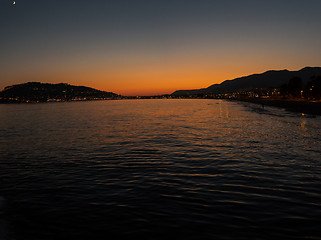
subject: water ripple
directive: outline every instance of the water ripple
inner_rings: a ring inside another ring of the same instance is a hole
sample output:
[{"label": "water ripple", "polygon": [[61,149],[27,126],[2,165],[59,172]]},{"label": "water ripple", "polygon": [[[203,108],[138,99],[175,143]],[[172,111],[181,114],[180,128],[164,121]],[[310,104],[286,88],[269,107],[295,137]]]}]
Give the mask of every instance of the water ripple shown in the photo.
[{"label": "water ripple", "polygon": [[321,119],[305,117],[268,107],[263,111],[241,104],[216,100],[161,100],[143,101],[118,101],[23,105],[1,105],[0,138],[0,158],[1,194],[9,205],[0,215],[0,238],[5,231],[6,238],[25,239],[81,239],[120,238],[164,239],[175,236],[186,239],[320,239],[321,202],[320,149]]}]

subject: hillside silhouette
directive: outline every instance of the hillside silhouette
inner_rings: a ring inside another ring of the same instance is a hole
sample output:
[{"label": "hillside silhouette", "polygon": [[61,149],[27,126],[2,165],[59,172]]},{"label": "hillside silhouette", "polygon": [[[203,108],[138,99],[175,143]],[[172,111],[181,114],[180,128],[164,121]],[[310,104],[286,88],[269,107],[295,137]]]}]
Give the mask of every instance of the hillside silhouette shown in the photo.
[{"label": "hillside silhouette", "polygon": [[92,100],[113,99],[119,97],[119,95],[111,92],[102,91],[94,89],[89,87],[81,86],[77,86],[66,84],[67,83],[54,84],[35,82],[29,82],[27,83],[19,84],[11,86],[6,87],[3,91],[0,92],[0,102],[6,103],[9,102],[37,102],[60,101],[67,101],[88,100]]},{"label": "hillside silhouette", "polygon": [[303,84],[307,84],[312,78],[317,76],[321,76],[321,67],[306,67],[298,71],[278,70],[272,70],[259,74],[255,74],[238,78],[231,80],[226,80],[220,84],[216,84],[212,85],[207,88],[190,90],[178,90],[173,93],[172,92],[172,96],[185,96],[207,94],[221,94],[238,91],[248,90],[258,88],[272,88],[279,87],[283,85],[288,83],[290,79],[296,78],[300,78]]}]

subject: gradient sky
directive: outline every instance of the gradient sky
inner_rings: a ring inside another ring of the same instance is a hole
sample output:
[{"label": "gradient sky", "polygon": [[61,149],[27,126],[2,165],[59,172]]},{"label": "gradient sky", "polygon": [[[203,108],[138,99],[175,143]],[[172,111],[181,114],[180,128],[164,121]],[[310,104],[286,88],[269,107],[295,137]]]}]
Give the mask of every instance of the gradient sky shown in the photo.
[{"label": "gradient sky", "polygon": [[65,82],[76,85],[83,85],[124,95],[149,95],[171,93],[175,90],[207,87],[225,80],[254,73],[259,73],[272,69],[298,70],[306,66],[321,66],[321,0],[160,0],[16,0],[16,4],[8,0],[0,0],[0,90],[6,86],[31,81],[55,83]]}]

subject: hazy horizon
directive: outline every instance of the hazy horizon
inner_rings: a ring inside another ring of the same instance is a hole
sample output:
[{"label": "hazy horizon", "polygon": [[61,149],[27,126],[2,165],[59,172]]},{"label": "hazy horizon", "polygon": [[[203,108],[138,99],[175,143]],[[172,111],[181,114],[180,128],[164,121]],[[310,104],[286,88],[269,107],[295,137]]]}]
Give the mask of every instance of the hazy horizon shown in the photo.
[{"label": "hazy horizon", "polygon": [[239,1],[212,1],[208,0],[194,1],[190,0],[154,1],[140,0],[135,2],[126,0],[114,1],[95,0],[91,1],[42,1],[38,0],[18,1],[13,6],[13,1],[0,0],[0,29],[3,36],[0,40],[0,90],[9,85],[33,81],[48,83],[66,83],[86,86],[127,96],[168,94],[179,89],[194,89],[207,87],[213,84],[243,76],[264,72],[268,70],[283,70],[296,71],[308,66],[319,66],[321,61],[320,51],[321,47],[320,39],[321,33],[319,26],[321,19],[319,12],[321,2],[316,0],[303,1],[255,1],[251,0]]},{"label": "hazy horizon", "polygon": [[[259,73],[253,73],[249,75],[245,76],[240,76],[233,79],[227,79],[223,81],[217,82],[219,84],[225,81],[229,81],[238,79],[239,78],[251,76],[251,75],[262,74],[269,71],[284,71],[284,70],[293,72],[292,71],[287,69],[282,69],[274,70],[276,69],[272,69]],[[168,92],[170,93],[165,93],[147,94],[137,95],[139,94],[127,95],[123,95],[121,96],[129,97],[133,97],[140,96],[144,97],[145,96],[154,96],[169,95],[173,93],[174,92]],[[67,84],[76,86],[80,86],[78,85],[71,84],[67,82],[60,82],[58,81],[53,83],[51,82],[41,82],[39,83],[46,84]],[[175,91],[180,90],[194,90],[203,88],[203,87],[196,87],[198,88],[190,89],[175,89]],[[20,82],[22,83],[11,84],[13,85],[17,85],[29,83],[27,82]],[[315,66],[314,66],[307,66],[303,68],[310,68],[308,67],[315,68]],[[301,69],[295,70],[293,71],[299,71],[303,69],[302,67]],[[87,87],[94,88],[95,90],[95,87],[88,86],[84,86]],[[204,87],[204,88],[210,87],[212,84],[211,85]],[[96,90],[100,90],[105,91],[101,89],[96,89]],[[4,88],[2,89],[0,89],[0,91],[4,90]],[[118,94],[120,93],[113,92],[113,93]],[[8,86],[4,86],[7,87],[12,86],[10,85]],[[111,91],[106,91],[109,92]]]}]

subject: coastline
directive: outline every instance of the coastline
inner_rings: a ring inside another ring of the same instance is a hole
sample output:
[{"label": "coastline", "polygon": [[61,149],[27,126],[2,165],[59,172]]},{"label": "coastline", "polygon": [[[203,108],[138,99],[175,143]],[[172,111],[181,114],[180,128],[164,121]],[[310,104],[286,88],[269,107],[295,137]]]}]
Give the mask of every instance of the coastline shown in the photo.
[{"label": "coastline", "polygon": [[259,98],[255,99],[243,98],[244,99],[239,98],[241,99],[234,99],[237,101],[248,102],[262,105],[263,106],[271,106],[276,107],[283,108],[289,111],[294,112],[306,114],[317,115],[321,116],[321,101],[309,101],[305,100],[285,99],[263,99]]},{"label": "coastline", "polygon": [[[266,106],[270,106],[274,107],[283,108],[289,111],[299,113],[305,114],[316,115],[321,116],[321,100],[317,101],[312,101],[297,99],[271,99],[253,98],[232,98],[225,100],[254,103],[262,106],[262,107]],[[116,98],[112,99],[92,99],[72,101],[55,101],[33,102],[26,102],[10,101],[12,102],[6,101],[0,101],[0,104],[21,104],[25,103],[30,104],[43,103],[47,103],[70,102],[74,102],[95,101],[118,100],[126,100],[127,98]]]}]

